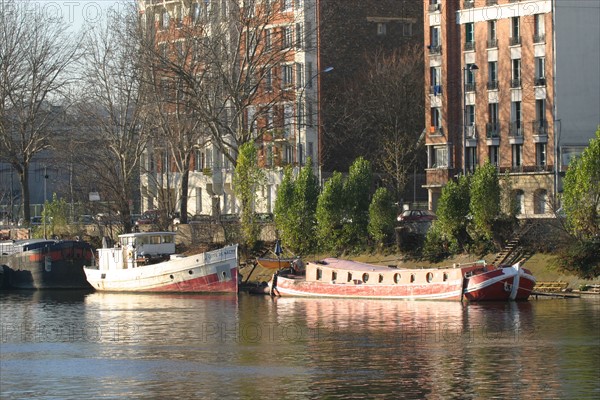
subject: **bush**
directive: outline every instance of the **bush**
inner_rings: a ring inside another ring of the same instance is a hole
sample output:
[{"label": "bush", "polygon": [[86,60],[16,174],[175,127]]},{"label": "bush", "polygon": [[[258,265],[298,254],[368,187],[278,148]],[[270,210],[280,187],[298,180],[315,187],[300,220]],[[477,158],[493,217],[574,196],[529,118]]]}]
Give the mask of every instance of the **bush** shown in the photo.
[{"label": "bush", "polygon": [[600,276],[600,241],[573,240],[560,250],[554,262],[554,266],[574,274],[583,279],[593,279]]}]

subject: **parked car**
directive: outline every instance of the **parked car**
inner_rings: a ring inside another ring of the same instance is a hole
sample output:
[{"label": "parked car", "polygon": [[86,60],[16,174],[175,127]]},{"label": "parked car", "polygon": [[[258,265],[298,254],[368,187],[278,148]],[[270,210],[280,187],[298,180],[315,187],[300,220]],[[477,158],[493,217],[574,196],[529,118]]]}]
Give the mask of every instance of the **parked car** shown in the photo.
[{"label": "parked car", "polygon": [[95,221],[93,216],[91,215],[82,215],[78,216],[76,223],[85,225],[94,224]]},{"label": "parked car", "polygon": [[161,210],[146,210],[135,222],[136,225],[144,225],[155,224],[159,222],[161,214]]},{"label": "parked car", "polygon": [[432,212],[425,210],[406,210],[400,214],[397,218],[398,222],[429,222],[435,220],[437,217]]}]

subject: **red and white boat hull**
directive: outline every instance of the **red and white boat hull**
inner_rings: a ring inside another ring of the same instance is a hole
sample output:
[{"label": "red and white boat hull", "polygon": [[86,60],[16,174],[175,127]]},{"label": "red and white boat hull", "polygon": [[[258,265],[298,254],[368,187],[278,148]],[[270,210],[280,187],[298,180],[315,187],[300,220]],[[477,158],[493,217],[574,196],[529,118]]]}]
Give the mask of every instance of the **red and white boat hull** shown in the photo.
[{"label": "red and white boat hull", "polygon": [[237,246],[231,246],[218,250],[186,257],[176,255],[172,256],[170,260],[155,264],[138,266],[134,268],[114,269],[106,269],[84,268],[88,281],[96,290],[103,291],[136,292],[215,292],[236,293],[238,289],[238,279]]},{"label": "red and white boat hull", "polygon": [[317,263],[307,263],[306,276],[284,275],[275,274],[269,285],[271,294],[281,296],[383,299],[412,300],[453,300],[488,301],[527,300],[535,284],[535,279],[528,270],[521,268],[519,264],[507,267],[497,268],[478,262],[466,265],[443,268],[409,269],[398,269],[372,265],[345,260],[327,259]]},{"label": "red and white boat hull", "polygon": [[521,268],[519,264],[516,265],[495,269],[488,272],[468,277],[464,292],[464,297],[470,301],[488,301],[527,300],[535,286],[536,280],[528,269]]}]

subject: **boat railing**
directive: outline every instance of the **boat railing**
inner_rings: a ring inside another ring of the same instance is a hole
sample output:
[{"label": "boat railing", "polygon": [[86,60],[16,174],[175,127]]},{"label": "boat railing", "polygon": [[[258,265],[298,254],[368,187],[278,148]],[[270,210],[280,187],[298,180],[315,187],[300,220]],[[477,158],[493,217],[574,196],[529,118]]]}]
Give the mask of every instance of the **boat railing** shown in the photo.
[{"label": "boat railing", "polygon": [[24,252],[23,251],[23,247],[21,246],[15,245],[12,241],[10,242],[0,243],[0,254],[3,255],[10,255],[20,253]]}]

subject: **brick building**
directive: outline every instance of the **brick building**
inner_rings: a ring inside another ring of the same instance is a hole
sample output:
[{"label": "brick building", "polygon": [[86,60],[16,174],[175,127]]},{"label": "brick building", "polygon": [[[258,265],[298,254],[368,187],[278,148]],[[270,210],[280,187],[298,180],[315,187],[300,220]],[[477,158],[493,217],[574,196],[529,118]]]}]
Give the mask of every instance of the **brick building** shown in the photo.
[{"label": "brick building", "polygon": [[[555,195],[561,191],[561,178],[571,158],[582,152],[600,123],[600,68],[597,59],[600,52],[600,2],[580,0],[429,0],[424,2],[424,41],[426,48],[426,106],[427,184],[430,208],[435,209],[443,186],[457,175],[472,173],[475,168],[487,161],[496,166],[501,173],[509,172],[512,179],[513,192],[522,216],[538,216],[550,213]],[[593,54],[596,61],[585,62]]]},{"label": "brick building", "polygon": [[[422,6],[412,0],[361,1],[357,0],[221,0],[139,0],[140,11],[158,28],[158,35],[178,41],[178,26],[193,23],[200,15],[219,16],[220,25],[229,18],[238,18],[240,12],[259,13],[260,7],[270,7],[274,14],[270,20],[256,28],[261,30],[259,48],[270,48],[283,55],[264,70],[253,101],[240,107],[228,116],[231,132],[249,132],[258,148],[260,165],[267,170],[268,182],[259,191],[255,205],[257,212],[272,212],[278,187],[283,176],[283,167],[290,165],[299,168],[310,158],[316,173],[339,166],[327,161],[337,160],[335,147],[324,150],[329,144],[323,140],[325,131],[330,135],[337,134],[331,122],[336,115],[328,103],[348,80],[352,79],[361,67],[364,54],[377,48],[391,49],[407,42],[422,42]],[[237,214],[238,208],[232,187],[233,166],[231,158],[224,154],[223,147],[209,142],[197,150],[190,169],[188,210],[190,214]],[[142,178],[142,209],[158,208],[157,198],[161,192],[177,198],[176,188],[180,182],[180,174],[162,166],[170,164],[164,158],[165,152],[151,150],[143,162],[146,172]],[[229,154],[235,153],[234,145]]]}]

